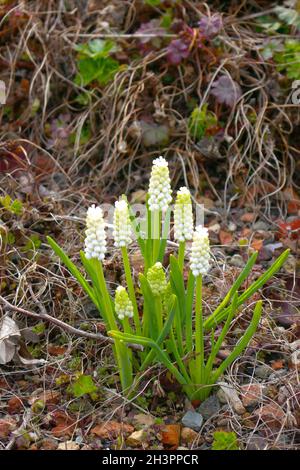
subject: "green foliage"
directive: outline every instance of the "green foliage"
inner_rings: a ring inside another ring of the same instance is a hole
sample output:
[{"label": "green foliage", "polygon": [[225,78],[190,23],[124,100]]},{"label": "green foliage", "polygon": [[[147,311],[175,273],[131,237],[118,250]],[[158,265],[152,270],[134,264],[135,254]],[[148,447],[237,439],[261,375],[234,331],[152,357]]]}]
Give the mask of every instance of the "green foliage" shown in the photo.
[{"label": "green foliage", "polygon": [[192,138],[197,141],[200,140],[204,136],[207,129],[216,125],[218,121],[216,117],[212,112],[207,110],[207,104],[204,104],[201,108],[197,107],[193,110],[191,114],[188,122],[188,126],[189,132]]},{"label": "green foliage", "polygon": [[275,52],[274,59],[277,64],[278,71],[285,71],[288,78],[293,79],[300,79],[300,41],[296,40],[287,40],[284,45],[284,50],[276,53]]},{"label": "green foliage", "polygon": [[[123,391],[130,394],[146,370],[157,362],[163,364],[182,387],[189,398],[204,400],[225,371],[247,347],[258,326],[262,311],[262,302],[258,301],[255,305],[251,321],[224,361],[216,364],[217,355],[232,325],[232,321],[246,301],[258,291],[281,267],[289,255],[289,250],[283,252],[267,271],[245,289],[242,288],[256,261],[258,253],[253,253],[225,296],[215,310],[205,319],[203,314],[202,285],[202,274],[195,277],[191,269],[186,281],[183,270],[185,255],[185,242],[181,242],[177,255],[171,254],[168,258],[168,265],[164,272],[161,262],[166,259],[166,242],[170,226],[170,207],[165,214],[158,210],[151,211],[147,202],[144,224],[136,218],[132,207],[128,206],[129,217],[144,261],[144,272],[139,274],[139,288],[134,287],[129,257],[125,245],[121,249],[126,284],[132,306],[133,317],[119,317],[116,313],[116,305],[111,296],[105,279],[102,262],[97,258],[86,259],[85,253],[80,252],[81,261],[89,280],[81,272],[51,237],[47,237],[49,244],[79,283],[98,309],[107,329],[109,336],[114,339],[114,351]],[[211,350],[204,353],[204,335],[207,331],[211,333]],[[92,387],[92,379],[83,378],[84,384],[79,383],[76,397],[89,391],[85,391],[86,379]],[[140,350],[133,351],[127,347],[128,343],[142,346]],[[215,336],[215,327],[222,322],[225,323]],[[195,315],[196,322],[192,321]]]},{"label": "green foliage", "polygon": [[21,201],[17,199],[13,200],[8,194],[0,198],[0,204],[9,212],[16,215],[21,215],[23,211],[23,205]]},{"label": "green foliage", "polygon": [[84,86],[85,86],[96,80],[101,85],[105,85],[112,80],[114,76],[122,67],[117,60],[114,59],[109,55],[116,51],[116,46],[113,41],[109,40],[94,39],[84,44],[76,45],[75,48],[78,54],[77,60],[78,72],[75,78],[75,83]]},{"label": "green foliage", "polygon": [[212,446],[212,450],[240,450],[236,434],[233,432],[218,431],[213,433],[214,440]]},{"label": "green foliage", "polygon": [[92,377],[89,375],[79,375],[75,382],[70,386],[69,390],[75,398],[78,398],[83,396],[84,395],[88,394],[92,396],[96,393],[98,389],[97,388],[93,381]]}]

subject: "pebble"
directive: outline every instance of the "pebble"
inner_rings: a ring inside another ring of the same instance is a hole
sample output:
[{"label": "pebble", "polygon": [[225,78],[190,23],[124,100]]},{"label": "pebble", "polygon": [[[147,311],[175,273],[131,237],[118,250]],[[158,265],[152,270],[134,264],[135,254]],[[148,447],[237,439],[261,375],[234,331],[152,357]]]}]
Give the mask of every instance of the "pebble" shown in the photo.
[{"label": "pebble", "polygon": [[257,383],[252,383],[250,384],[246,384],[242,386],[241,387],[241,394],[242,402],[245,407],[251,407],[257,405],[262,399],[263,387],[261,384]]},{"label": "pebble", "polygon": [[220,387],[219,391],[217,393],[218,399],[219,399],[221,403],[227,403],[232,406],[233,410],[238,414],[241,415],[245,413],[246,411],[240,399],[236,390],[231,386],[224,382],[220,382],[222,383],[219,383]]},{"label": "pebble", "polygon": [[253,230],[257,230],[268,231],[270,230],[270,225],[265,222],[261,221],[258,221],[253,224]]},{"label": "pebble", "polygon": [[144,430],[142,429],[138,431],[135,431],[128,437],[126,441],[129,446],[134,447],[138,447],[142,445],[143,441],[145,441],[146,434]]},{"label": "pebble", "polygon": [[216,395],[212,395],[208,398],[199,406],[198,411],[202,416],[205,421],[207,420],[214,415],[216,415],[219,411],[221,407],[220,404],[218,397]]},{"label": "pebble", "polygon": [[68,450],[66,451],[73,450],[79,450],[80,446],[76,442],[72,441],[64,441],[66,442],[62,442],[58,445],[57,450]]},{"label": "pebble", "polygon": [[190,428],[195,431],[199,431],[201,428],[203,422],[203,418],[201,414],[195,411],[188,410],[185,414],[182,419],[182,422],[183,426]]},{"label": "pebble", "polygon": [[154,425],[154,419],[150,414],[138,413],[140,414],[136,414],[133,419],[135,424],[145,427],[151,426]]},{"label": "pebble", "polygon": [[261,365],[256,367],[254,373],[255,376],[261,379],[266,379],[272,374],[273,370],[268,366],[264,364]]},{"label": "pebble", "polygon": [[230,266],[231,265],[237,267],[244,267],[245,265],[245,263],[241,255],[237,254],[234,254],[229,260],[228,262]]},{"label": "pebble", "polygon": [[192,429],[187,427],[183,427],[181,433],[181,439],[182,443],[189,444],[190,444],[195,441],[198,437],[198,433]]}]

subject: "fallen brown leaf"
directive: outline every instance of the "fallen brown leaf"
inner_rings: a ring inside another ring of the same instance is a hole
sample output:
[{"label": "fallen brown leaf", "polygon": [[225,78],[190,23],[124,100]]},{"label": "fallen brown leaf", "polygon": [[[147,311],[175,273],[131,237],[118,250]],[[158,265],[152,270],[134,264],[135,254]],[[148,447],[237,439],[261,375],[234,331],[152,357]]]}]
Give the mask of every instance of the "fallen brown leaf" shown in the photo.
[{"label": "fallen brown leaf", "polygon": [[97,425],[91,430],[91,434],[94,434],[102,439],[113,439],[117,438],[120,434],[125,433],[131,433],[134,431],[134,427],[128,424],[116,422],[117,421],[112,421],[105,423],[101,423]]},{"label": "fallen brown leaf", "polygon": [[179,445],[180,439],[181,426],[178,424],[170,424],[164,426],[161,431],[163,445],[170,449],[177,449]]}]

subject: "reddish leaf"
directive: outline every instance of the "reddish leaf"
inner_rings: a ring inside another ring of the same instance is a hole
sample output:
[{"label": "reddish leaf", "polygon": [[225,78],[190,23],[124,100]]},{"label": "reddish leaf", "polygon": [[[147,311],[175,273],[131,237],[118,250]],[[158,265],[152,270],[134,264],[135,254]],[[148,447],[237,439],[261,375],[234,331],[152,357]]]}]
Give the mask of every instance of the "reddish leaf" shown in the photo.
[{"label": "reddish leaf", "polygon": [[251,244],[251,246],[254,250],[259,251],[263,246],[263,239],[254,239]]},{"label": "reddish leaf", "polygon": [[113,439],[117,438],[120,434],[125,433],[131,433],[134,431],[134,427],[128,424],[116,422],[117,421],[110,421],[106,423],[102,423],[94,427],[91,431],[92,434],[94,434],[102,439]]},{"label": "reddish leaf", "polygon": [[279,238],[286,237],[290,236],[293,240],[299,238],[300,232],[300,219],[297,219],[291,222],[278,222],[279,230],[278,234]]},{"label": "reddish leaf", "polygon": [[169,449],[177,449],[179,445],[180,440],[180,436],[181,426],[178,424],[169,424],[171,425],[167,425],[161,430],[162,438],[163,445],[167,447]]},{"label": "reddish leaf", "polygon": [[220,230],[219,234],[219,238],[222,245],[229,245],[231,244],[233,240],[233,236],[232,233],[222,230]]},{"label": "reddish leaf", "polygon": [[10,414],[17,413],[23,408],[23,403],[20,398],[19,398],[15,396],[8,401],[8,411]]}]

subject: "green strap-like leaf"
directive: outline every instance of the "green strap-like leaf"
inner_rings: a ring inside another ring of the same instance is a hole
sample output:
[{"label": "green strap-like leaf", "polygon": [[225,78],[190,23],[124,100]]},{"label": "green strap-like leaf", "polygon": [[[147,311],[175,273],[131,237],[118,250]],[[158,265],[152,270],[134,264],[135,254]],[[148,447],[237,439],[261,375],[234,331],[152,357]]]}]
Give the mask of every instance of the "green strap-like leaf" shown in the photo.
[{"label": "green strap-like leaf", "polygon": [[[237,306],[239,307],[264,285],[283,265],[289,255],[290,251],[289,248],[283,252],[266,272],[262,275],[245,291],[240,295],[238,299]],[[230,311],[230,307],[227,307],[222,310],[214,313],[208,317],[204,323],[204,327],[207,331],[226,318]]]},{"label": "green strap-like leaf", "polygon": [[97,300],[92,288],[91,288],[86,280],[75,265],[68,256],[58,244],[49,236],[46,236],[47,240],[49,244],[53,250],[59,257],[71,273],[79,283],[87,294],[88,294],[91,299],[96,306],[98,305]]}]

